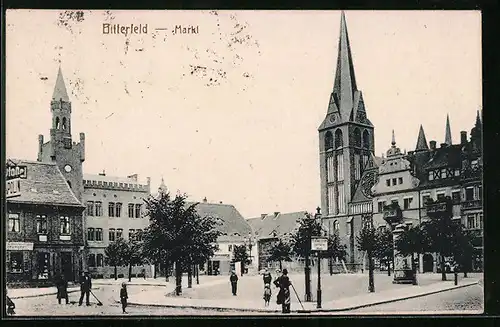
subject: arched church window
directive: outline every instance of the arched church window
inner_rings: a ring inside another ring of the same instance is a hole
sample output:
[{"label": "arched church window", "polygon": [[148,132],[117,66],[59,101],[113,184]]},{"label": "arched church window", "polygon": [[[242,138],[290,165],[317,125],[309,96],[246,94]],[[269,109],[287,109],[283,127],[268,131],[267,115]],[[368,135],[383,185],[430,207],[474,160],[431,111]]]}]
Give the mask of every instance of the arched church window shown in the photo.
[{"label": "arched church window", "polygon": [[361,147],[361,133],[359,129],[360,128],[355,128],[354,133],[354,145],[358,147]]},{"label": "arched church window", "polygon": [[369,133],[366,129],[363,133],[363,147],[367,149],[371,148],[370,147]]},{"label": "arched church window", "polygon": [[55,128],[58,129],[59,129],[60,125],[60,122],[59,117],[56,117],[55,124]]},{"label": "arched church window", "polygon": [[329,150],[333,148],[333,136],[331,132],[329,131],[327,131],[325,135],[325,150]]},{"label": "arched church window", "polygon": [[66,130],[66,119],[67,118],[63,117],[62,122],[62,129],[65,130]]},{"label": "arched church window", "polygon": [[343,135],[341,130],[339,129],[338,128],[335,132],[335,147],[336,149],[343,146]]}]

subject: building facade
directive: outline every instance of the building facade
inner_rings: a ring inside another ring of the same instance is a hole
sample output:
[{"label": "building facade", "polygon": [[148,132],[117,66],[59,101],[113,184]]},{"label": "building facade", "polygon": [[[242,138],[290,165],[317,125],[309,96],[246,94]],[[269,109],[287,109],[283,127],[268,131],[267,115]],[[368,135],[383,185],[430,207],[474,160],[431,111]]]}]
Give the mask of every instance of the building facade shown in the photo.
[{"label": "building facade", "polygon": [[18,180],[17,195],[7,198],[7,242],[6,261],[7,283],[25,283],[39,285],[51,284],[54,277],[59,273],[69,281],[76,281],[83,267],[83,212],[84,208],[71,189],[68,184],[66,178],[55,163],[44,163],[22,160],[8,160],[7,168],[22,167],[26,175]]},{"label": "building facade", "polygon": [[[89,272],[96,278],[114,278],[114,268],[107,265],[105,258],[105,248],[120,237],[126,240],[134,240],[139,233],[149,225],[149,219],[144,216],[144,201],[150,194],[150,178],[148,177],[146,183],[140,183],[136,174],[124,178],[107,176],[104,172],[98,175],[84,174],[84,193],[83,198],[86,209],[86,230],[87,260]],[[143,276],[143,269],[147,278],[154,275],[150,265],[132,266],[132,277]],[[118,267],[117,271],[118,277],[128,276],[128,267]]]}]

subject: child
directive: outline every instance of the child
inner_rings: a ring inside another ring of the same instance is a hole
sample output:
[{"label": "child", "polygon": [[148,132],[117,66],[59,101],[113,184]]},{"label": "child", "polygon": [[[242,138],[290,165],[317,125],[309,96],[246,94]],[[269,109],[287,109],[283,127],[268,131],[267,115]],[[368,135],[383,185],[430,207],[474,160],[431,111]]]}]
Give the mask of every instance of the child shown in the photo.
[{"label": "child", "polygon": [[122,284],[122,287],[120,291],[120,298],[121,300],[123,313],[127,313],[125,310],[127,305],[128,293],[127,294],[126,284],[124,281]]},{"label": "child", "polygon": [[267,283],[265,284],[264,293],[264,297],[263,297],[265,301],[265,306],[269,306],[270,301],[271,297],[271,287],[269,283]]}]

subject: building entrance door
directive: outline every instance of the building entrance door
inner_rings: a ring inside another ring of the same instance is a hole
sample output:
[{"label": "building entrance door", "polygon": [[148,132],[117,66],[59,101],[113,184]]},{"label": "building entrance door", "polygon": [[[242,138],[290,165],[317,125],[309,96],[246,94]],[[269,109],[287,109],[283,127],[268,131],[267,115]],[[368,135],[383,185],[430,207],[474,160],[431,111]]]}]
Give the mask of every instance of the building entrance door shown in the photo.
[{"label": "building entrance door", "polygon": [[423,272],[433,272],[434,266],[434,259],[432,255],[430,254],[424,254],[423,259]]},{"label": "building entrance door", "polygon": [[72,253],[70,252],[61,252],[61,273],[64,277],[66,281],[72,281],[73,279],[73,274],[72,257]]}]

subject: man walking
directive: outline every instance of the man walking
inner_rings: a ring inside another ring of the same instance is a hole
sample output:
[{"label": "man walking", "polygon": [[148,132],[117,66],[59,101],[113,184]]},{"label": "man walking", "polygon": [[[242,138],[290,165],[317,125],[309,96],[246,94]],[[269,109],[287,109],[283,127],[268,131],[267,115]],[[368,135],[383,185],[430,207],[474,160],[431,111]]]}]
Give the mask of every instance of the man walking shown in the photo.
[{"label": "man walking", "polygon": [[68,283],[64,277],[60,274],[59,273],[56,277],[57,296],[58,302],[60,305],[62,299],[65,299],[67,305],[68,303],[69,305],[69,300],[67,288],[68,288]]},{"label": "man walking", "polygon": [[280,290],[277,297],[277,304],[281,304],[282,306],[282,313],[290,313],[290,304],[291,302],[290,291],[289,287],[292,285],[287,275],[288,273],[287,269],[283,269],[282,274],[282,276],[278,277],[274,282],[275,286],[279,288]]},{"label": "man walking", "polygon": [[231,273],[230,279],[232,290],[233,297],[234,296],[236,296],[237,290],[237,285],[238,277],[234,270]]},{"label": "man walking", "polygon": [[80,279],[80,283],[81,295],[79,301],[79,306],[81,306],[83,301],[84,296],[86,296],[86,305],[90,307],[89,295],[90,297],[90,291],[92,287],[91,278],[89,275],[88,271],[85,271],[83,275],[82,275]]}]

